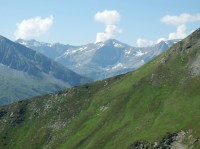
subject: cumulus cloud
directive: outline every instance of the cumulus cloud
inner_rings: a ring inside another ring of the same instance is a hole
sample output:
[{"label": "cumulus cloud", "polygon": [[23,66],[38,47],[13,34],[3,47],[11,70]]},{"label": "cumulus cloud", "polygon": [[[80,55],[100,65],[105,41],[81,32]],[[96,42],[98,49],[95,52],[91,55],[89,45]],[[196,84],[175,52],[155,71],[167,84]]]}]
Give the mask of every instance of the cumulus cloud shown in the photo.
[{"label": "cumulus cloud", "polygon": [[17,29],[14,34],[15,38],[15,39],[19,39],[20,38],[25,39],[33,37],[37,37],[41,35],[46,33],[51,27],[53,24],[53,17],[52,15],[43,19],[41,17],[37,17],[24,20],[19,23],[17,23]]},{"label": "cumulus cloud", "polygon": [[97,33],[96,38],[96,43],[99,42],[105,41],[109,39],[114,37],[116,35],[122,33],[122,30],[115,25],[107,25],[104,32],[101,32]]},{"label": "cumulus cloud", "polygon": [[120,14],[115,10],[105,10],[101,12],[97,12],[94,17],[94,20],[98,22],[103,23],[105,26],[105,28],[104,32],[98,32],[96,36],[96,42],[95,40],[96,44],[98,42],[103,42],[111,38],[113,38],[118,34],[122,33],[122,29],[120,29],[120,28],[116,26],[116,23],[120,21]]},{"label": "cumulus cloud", "polygon": [[170,40],[173,39],[182,39],[186,37],[187,36],[186,31],[186,26],[184,25],[179,25],[177,28],[176,32],[172,33],[169,34],[169,38]]},{"label": "cumulus cloud", "polygon": [[166,38],[162,37],[160,39],[159,37],[156,41],[148,40],[142,38],[138,38],[136,42],[137,43],[137,47],[143,47],[152,46],[152,45],[160,43],[162,41],[166,41]]},{"label": "cumulus cloud", "polygon": [[168,39],[181,39],[185,38],[188,34],[186,32],[186,24],[194,22],[196,22],[200,21],[200,14],[193,14],[183,13],[178,16],[167,15],[161,18],[161,22],[162,22],[168,25],[173,25],[177,27],[176,31],[172,33],[170,33]]},{"label": "cumulus cloud", "polygon": [[165,23],[165,24],[178,26],[180,25],[187,24],[187,23],[200,21],[200,14],[198,14],[192,15],[187,13],[183,13],[178,16],[175,16],[167,15],[162,18],[161,17],[161,22]]},{"label": "cumulus cloud", "polygon": [[137,46],[140,47],[145,47],[153,45],[155,43],[153,41],[140,38],[138,38],[137,41]]},{"label": "cumulus cloud", "polygon": [[105,10],[102,12],[97,12],[94,17],[95,21],[108,25],[112,25],[115,24],[120,21],[120,14],[115,10]]},{"label": "cumulus cloud", "polygon": [[[186,13],[183,13],[177,16],[173,15],[167,15],[161,18],[161,22],[166,24],[168,25],[172,25],[177,27],[175,32],[169,34],[168,39],[168,40],[177,39],[181,39],[185,38],[188,34],[186,32],[186,24],[194,22],[196,22],[200,21],[200,14],[194,14],[194,15]],[[158,39],[156,40],[158,41],[154,42],[153,41],[140,38],[137,39],[137,46],[140,47],[144,47],[149,46],[156,43],[160,43],[162,41],[166,41],[166,38],[163,37]]]}]

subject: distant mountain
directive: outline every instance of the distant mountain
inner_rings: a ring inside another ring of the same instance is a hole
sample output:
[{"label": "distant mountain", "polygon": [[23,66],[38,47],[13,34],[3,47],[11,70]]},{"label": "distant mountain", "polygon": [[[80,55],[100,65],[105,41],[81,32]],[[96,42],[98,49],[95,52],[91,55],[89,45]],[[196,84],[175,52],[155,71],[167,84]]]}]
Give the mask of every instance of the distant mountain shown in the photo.
[{"label": "distant mountain", "polygon": [[32,100],[19,102],[6,106],[0,107],[0,148],[5,149],[87,149],[200,149],[200,123],[199,119],[200,115],[200,28],[185,39],[175,44],[170,48],[140,68],[132,72],[92,83],[83,85],[65,90],[58,93],[33,98]]},{"label": "distant mountain", "polygon": [[159,54],[166,50],[179,40],[175,40],[163,41],[155,45],[147,47],[133,47],[113,39],[111,39],[104,42],[101,42],[94,44],[93,43],[81,46],[76,46],[57,44],[40,43],[40,42],[33,40],[28,41],[22,40],[18,40],[17,42],[33,49],[37,51],[41,52],[60,63],[74,71],[78,73],[92,78],[98,80],[106,78],[120,74],[125,73],[129,71],[134,70],[146,63]]},{"label": "distant mountain", "polygon": [[66,45],[58,43],[53,44],[49,43],[40,42],[33,39],[31,40],[27,40],[20,39],[16,40],[16,42],[21,44],[31,49],[33,49],[38,52],[39,52],[52,59],[54,59],[58,57],[64,53],[69,49],[76,48],[76,46],[68,45]]},{"label": "distant mountain", "polygon": [[90,81],[90,79],[81,76],[66,68],[60,64],[41,54],[20,44],[11,41],[1,36],[0,37],[0,82],[1,80],[0,87],[0,104],[5,104],[16,100],[28,98],[34,96],[43,94],[57,91],[65,88],[82,84]]}]

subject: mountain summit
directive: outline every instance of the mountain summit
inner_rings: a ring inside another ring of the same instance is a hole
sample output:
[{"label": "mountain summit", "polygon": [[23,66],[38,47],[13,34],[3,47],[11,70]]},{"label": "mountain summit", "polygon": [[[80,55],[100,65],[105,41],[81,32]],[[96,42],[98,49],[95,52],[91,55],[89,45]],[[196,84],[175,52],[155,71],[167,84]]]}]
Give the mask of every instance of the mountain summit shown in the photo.
[{"label": "mountain summit", "polygon": [[52,44],[50,43],[40,42],[33,39],[31,40],[27,40],[19,39],[14,42],[16,42],[21,44],[31,49],[33,49],[38,52],[50,58],[55,60],[58,57],[68,50],[68,49],[75,48],[75,46],[70,45],[66,45],[58,43]]},{"label": "mountain summit", "polygon": [[179,40],[172,40],[164,42],[164,41],[149,47],[133,47],[121,42],[114,39],[110,39],[106,41],[93,44],[93,43],[81,46],[76,46],[57,44],[58,45],[37,42],[34,40],[27,41],[23,40],[17,41],[17,42],[33,49],[46,55],[74,71],[85,76],[91,77],[96,80],[100,80],[106,78],[124,73],[134,70],[138,68],[149,61],[153,58],[169,48]]},{"label": "mountain summit", "polygon": [[109,149],[164,148],[200,148],[200,125],[199,121],[200,105],[200,94],[199,90],[200,86],[200,28],[185,39],[175,44],[168,50],[135,71],[129,73],[93,83],[71,88],[58,93],[34,98],[32,100],[19,102],[8,106],[0,107],[0,146],[5,149],[20,148],[28,148],[32,149],[43,148],[60,148],[81,149],[85,148],[90,149],[100,149],[104,148]]}]

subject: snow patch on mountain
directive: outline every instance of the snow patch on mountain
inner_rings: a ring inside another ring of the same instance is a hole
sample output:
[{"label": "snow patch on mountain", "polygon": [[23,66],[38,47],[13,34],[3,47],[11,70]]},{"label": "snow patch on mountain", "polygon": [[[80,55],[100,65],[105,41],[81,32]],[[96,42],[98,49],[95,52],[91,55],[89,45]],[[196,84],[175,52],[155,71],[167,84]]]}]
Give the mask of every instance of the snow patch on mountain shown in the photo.
[{"label": "snow patch on mountain", "polygon": [[143,52],[140,50],[136,52],[135,56],[138,57],[142,56],[148,52]]},{"label": "snow patch on mountain", "polygon": [[125,50],[125,54],[128,55],[131,53],[131,48]]},{"label": "snow patch on mountain", "polygon": [[124,67],[122,63],[119,63],[117,64],[110,69],[115,69],[124,68]]},{"label": "snow patch on mountain", "polygon": [[99,42],[98,44],[97,42],[98,47],[100,48],[104,46],[105,44],[103,42]]},{"label": "snow patch on mountain", "polygon": [[118,43],[115,42],[113,43],[114,47],[118,48],[122,48],[124,46]]},{"label": "snow patch on mountain", "polygon": [[[104,42],[92,43],[86,45],[80,46],[74,46],[58,44],[51,45],[46,43],[46,47],[39,46],[45,43],[39,43],[33,40],[31,44],[34,45],[30,48],[36,49],[39,48],[39,52],[41,51],[45,51],[44,54],[48,54],[48,51],[54,54],[49,54],[51,59],[52,58],[58,62],[80,74],[96,79],[96,80],[103,79],[106,77],[109,77],[123,73],[136,69],[152,59],[153,58],[161,53],[166,50],[174,44],[174,42],[178,42],[179,40],[160,41],[160,43],[146,47],[133,47],[118,41],[114,39],[111,39]],[[28,46],[27,41],[21,41],[24,45]],[[53,46],[50,51],[47,47]]]}]

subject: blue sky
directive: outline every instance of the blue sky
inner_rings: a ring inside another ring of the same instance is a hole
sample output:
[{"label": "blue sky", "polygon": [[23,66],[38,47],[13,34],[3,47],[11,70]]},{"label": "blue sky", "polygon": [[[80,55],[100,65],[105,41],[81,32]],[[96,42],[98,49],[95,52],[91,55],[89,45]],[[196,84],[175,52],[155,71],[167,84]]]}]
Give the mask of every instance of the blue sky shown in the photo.
[{"label": "blue sky", "polygon": [[[104,12],[106,10],[116,12],[120,16],[117,21],[111,24],[119,30],[115,33],[109,34],[108,38],[114,38],[125,43],[135,46],[139,44],[141,46],[156,43],[157,40],[161,38],[169,39],[169,33],[176,33],[178,28],[181,30],[181,35],[174,34],[174,37],[178,36],[183,37],[192,31],[200,27],[200,22],[198,17],[200,16],[200,1],[194,0],[140,0],[73,0],[61,0],[57,1],[53,0],[36,0],[32,1],[26,0],[20,0],[16,1],[10,0],[1,1],[0,10],[0,18],[2,18],[0,22],[0,34],[14,41],[16,37],[21,37],[29,39],[35,39],[40,41],[53,43],[56,42],[75,45],[80,45],[95,42],[97,34],[100,32],[106,35],[105,30],[110,24],[104,23],[98,20],[95,20],[95,14]],[[26,27],[26,23],[33,21],[36,17],[40,17],[39,22],[45,19],[49,23],[40,30],[37,30],[37,24],[30,32]],[[165,15],[176,16],[179,18],[184,19],[184,15],[180,17],[182,13],[189,15],[190,19],[182,22],[183,23],[173,23],[173,18],[170,18],[166,21],[162,22],[161,20]],[[22,24],[22,20],[26,20],[23,26]]]}]

